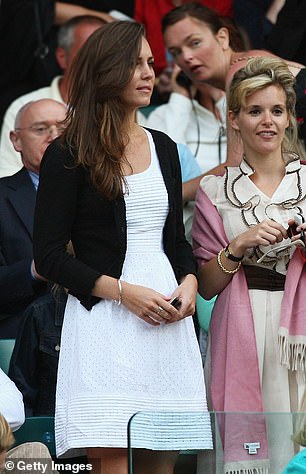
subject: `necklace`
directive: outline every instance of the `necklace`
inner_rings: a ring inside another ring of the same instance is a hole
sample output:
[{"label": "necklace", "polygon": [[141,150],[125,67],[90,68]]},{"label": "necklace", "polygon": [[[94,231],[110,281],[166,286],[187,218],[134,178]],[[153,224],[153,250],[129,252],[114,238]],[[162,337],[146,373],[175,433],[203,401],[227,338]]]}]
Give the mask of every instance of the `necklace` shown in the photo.
[{"label": "necklace", "polygon": [[243,61],[247,61],[251,59],[255,58],[255,56],[244,56],[234,59],[232,59],[230,63],[230,68],[233,65]]}]

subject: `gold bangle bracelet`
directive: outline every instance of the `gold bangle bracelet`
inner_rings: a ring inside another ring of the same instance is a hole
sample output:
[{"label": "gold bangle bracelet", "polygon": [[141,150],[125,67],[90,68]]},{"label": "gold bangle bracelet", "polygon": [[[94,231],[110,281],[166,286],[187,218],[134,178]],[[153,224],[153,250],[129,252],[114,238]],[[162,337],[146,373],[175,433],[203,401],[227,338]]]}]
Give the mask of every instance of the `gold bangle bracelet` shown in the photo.
[{"label": "gold bangle bracelet", "polygon": [[221,249],[217,255],[217,262],[220,268],[224,273],[229,274],[234,274],[239,271],[239,270],[241,266],[241,262],[238,262],[238,264],[236,268],[232,270],[230,270],[224,267],[223,262],[222,264],[221,256],[225,249]]}]

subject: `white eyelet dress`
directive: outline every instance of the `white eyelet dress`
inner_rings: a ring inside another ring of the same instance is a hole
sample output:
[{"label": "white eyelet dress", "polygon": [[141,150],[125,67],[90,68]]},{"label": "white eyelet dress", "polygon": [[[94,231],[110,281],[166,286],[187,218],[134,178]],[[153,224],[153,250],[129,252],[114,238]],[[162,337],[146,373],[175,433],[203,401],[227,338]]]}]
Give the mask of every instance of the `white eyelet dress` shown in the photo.
[{"label": "white eyelet dress", "polygon": [[[102,300],[88,312],[75,297],[69,295],[63,325],[56,402],[56,437],[57,455],[73,456],[82,453],[76,448],[97,447],[127,447],[127,426],[130,418],[137,412],[143,412],[144,416],[137,414],[132,430],[133,446],[151,449],[212,449],[212,444],[208,412],[196,420],[186,414],[161,419],[160,412],[195,412],[207,412],[206,399],[201,357],[191,317],[169,325],[151,326],[126,309],[124,305],[118,306],[109,300]],[[127,226],[127,250],[121,277],[125,281],[153,288],[169,297],[177,286],[173,270],[163,249],[162,231],[168,211],[168,198],[151,134],[147,133],[151,150],[151,162],[148,170],[127,177],[127,189],[125,195]]]}]

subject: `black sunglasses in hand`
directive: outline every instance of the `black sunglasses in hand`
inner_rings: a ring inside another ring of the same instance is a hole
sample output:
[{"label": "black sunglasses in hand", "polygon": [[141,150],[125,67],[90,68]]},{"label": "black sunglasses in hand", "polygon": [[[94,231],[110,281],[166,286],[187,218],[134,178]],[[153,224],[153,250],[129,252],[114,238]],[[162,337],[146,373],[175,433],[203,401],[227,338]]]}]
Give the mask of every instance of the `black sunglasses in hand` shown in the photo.
[{"label": "black sunglasses in hand", "polygon": [[300,241],[301,239],[305,245],[305,234],[304,229],[301,229],[299,233],[297,230],[297,227],[303,224],[305,221],[303,214],[300,212],[294,216],[294,224],[290,225],[287,231],[289,239],[290,238],[292,238],[294,236],[299,234],[300,232]]}]

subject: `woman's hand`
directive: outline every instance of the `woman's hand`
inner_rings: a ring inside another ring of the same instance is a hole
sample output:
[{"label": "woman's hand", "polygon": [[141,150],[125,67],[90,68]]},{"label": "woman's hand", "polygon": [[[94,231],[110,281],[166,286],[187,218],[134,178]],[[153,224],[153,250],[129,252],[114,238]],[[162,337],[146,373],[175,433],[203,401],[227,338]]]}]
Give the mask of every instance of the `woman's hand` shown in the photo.
[{"label": "woman's hand", "polygon": [[178,75],[183,71],[176,65],[175,64],[172,71],[171,80],[171,86],[172,92],[174,92],[185,96],[186,97],[190,98],[194,98],[195,95],[197,90],[195,86],[192,84],[188,89],[184,87],[177,82],[177,79]]},{"label": "woman's hand", "polygon": [[[177,296],[181,304],[178,309],[178,317],[176,320],[182,319],[189,316],[191,316],[195,313],[196,295],[197,297],[198,284],[196,276],[191,274],[185,276],[182,280],[180,284],[176,289],[170,299],[172,299]],[[167,322],[168,324],[175,321],[171,320]]]},{"label": "woman's hand", "polygon": [[264,220],[258,224],[251,227],[245,232],[244,232],[231,241],[230,245],[233,255],[238,257],[244,255],[247,249],[252,248],[258,246],[267,246],[275,244],[280,242],[284,239],[287,239],[288,237],[286,229],[280,224],[272,220]]},{"label": "woman's hand", "polygon": [[[248,230],[240,234],[231,241],[229,245],[230,253],[237,258],[243,257],[247,250],[259,246],[269,246],[288,238],[286,229],[280,224],[272,220],[264,220],[258,224],[250,227]],[[233,277],[233,273],[226,273],[219,265],[217,255],[200,267],[198,275],[199,283],[199,293],[206,299],[210,299],[216,295],[220,294],[229,283]],[[222,260],[226,269],[232,271],[237,269],[238,263],[226,258],[222,251]]]},{"label": "woman's hand", "polygon": [[290,237],[292,242],[293,242],[300,239],[301,240],[305,243],[306,222],[302,222],[303,218],[301,219],[296,219],[298,220],[293,219],[289,219],[288,221],[288,225],[291,229],[291,233]]},{"label": "woman's hand", "polygon": [[174,322],[181,319],[179,311],[169,303],[172,297],[167,297],[152,289],[139,285],[131,284],[121,280],[122,290],[122,304],[133,313],[141,319],[142,319],[150,325],[157,326],[163,323],[167,323]]}]

